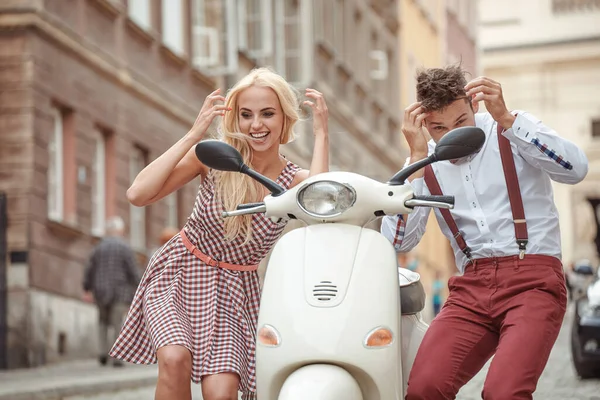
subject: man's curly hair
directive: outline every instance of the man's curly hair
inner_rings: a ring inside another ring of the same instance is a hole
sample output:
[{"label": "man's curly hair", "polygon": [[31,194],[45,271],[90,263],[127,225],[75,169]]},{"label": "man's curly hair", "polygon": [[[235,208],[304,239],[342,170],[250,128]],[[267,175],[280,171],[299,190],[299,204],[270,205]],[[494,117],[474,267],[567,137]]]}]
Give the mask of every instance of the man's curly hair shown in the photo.
[{"label": "man's curly hair", "polygon": [[466,98],[466,92],[464,88],[467,83],[465,76],[465,71],[458,65],[451,65],[443,68],[436,68],[420,69],[417,73],[417,101],[421,102],[421,105],[427,112],[443,110],[457,99]]}]

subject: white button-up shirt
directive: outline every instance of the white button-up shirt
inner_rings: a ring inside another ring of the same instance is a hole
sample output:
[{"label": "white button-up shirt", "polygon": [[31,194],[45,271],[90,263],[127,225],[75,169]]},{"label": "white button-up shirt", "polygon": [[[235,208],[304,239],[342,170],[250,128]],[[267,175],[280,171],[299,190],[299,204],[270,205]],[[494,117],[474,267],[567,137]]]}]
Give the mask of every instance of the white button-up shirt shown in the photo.
[{"label": "white button-up shirt", "polygon": [[[510,204],[499,149],[497,134],[497,125],[489,113],[475,114],[476,125],[486,133],[486,141],[480,151],[454,164],[448,161],[435,162],[432,167],[444,195],[455,195],[455,207],[450,212],[471,251],[473,259],[514,255],[519,254]],[[551,179],[557,182],[572,184],[578,183],[587,175],[588,161],[583,151],[573,143],[563,138],[532,115],[522,111],[517,111],[517,116],[512,128],[502,134],[510,140],[522,196],[528,233],[527,254],[549,255],[561,259],[561,246],[558,213],[554,203]],[[394,245],[398,252],[408,251],[418,244],[425,230],[430,208],[420,207],[408,216],[407,221],[397,216],[383,218],[381,231]],[[458,269],[462,273],[468,260],[455,241],[439,210],[435,209],[435,214],[442,231],[449,240],[453,248]],[[423,178],[413,179],[411,184],[416,195],[430,195]],[[429,153],[433,152],[436,143],[429,141]]]}]

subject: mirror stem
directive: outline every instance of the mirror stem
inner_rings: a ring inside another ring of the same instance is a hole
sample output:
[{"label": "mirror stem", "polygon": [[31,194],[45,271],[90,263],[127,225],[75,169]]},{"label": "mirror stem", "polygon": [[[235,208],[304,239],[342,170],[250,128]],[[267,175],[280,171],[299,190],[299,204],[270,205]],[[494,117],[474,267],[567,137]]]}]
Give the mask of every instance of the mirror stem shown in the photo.
[{"label": "mirror stem", "polygon": [[420,169],[438,160],[434,152],[431,155],[408,166],[397,173],[388,181],[388,184],[393,185],[403,185],[406,180],[414,173]]},{"label": "mirror stem", "polygon": [[266,177],[251,169],[245,164],[241,167],[240,172],[246,174],[260,183],[268,189],[274,197],[278,196],[284,193],[285,189],[272,180]]}]

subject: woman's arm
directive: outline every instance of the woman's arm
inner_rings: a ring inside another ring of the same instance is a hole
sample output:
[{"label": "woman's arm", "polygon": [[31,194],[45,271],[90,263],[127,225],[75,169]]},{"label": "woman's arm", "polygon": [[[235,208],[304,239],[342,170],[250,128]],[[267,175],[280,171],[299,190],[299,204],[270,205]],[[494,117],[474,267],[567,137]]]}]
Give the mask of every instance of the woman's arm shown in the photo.
[{"label": "woman's arm", "polygon": [[309,175],[310,176],[329,171],[329,147],[328,124],[328,110],[323,95],[319,92],[313,89],[307,88],[306,93],[307,97],[314,99],[314,103],[308,100],[302,103],[309,106],[313,109],[313,133],[315,137],[313,155]]},{"label": "woman's arm", "polygon": [[155,202],[175,191],[199,175],[205,176],[209,169],[196,158],[194,147],[204,136],[213,119],[218,115],[222,115],[229,110],[225,105],[213,103],[217,101],[225,101],[224,97],[219,94],[219,88],[207,97],[193,126],[189,132],[164,153],[141,171],[127,191],[127,198],[134,206],[145,206]]},{"label": "woman's arm", "polygon": [[314,89],[306,88],[306,96],[315,100],[314,102],[306,100],[303,104],[311,107],[313,111],[313,123],[314,145],[312,161],[309,170],[302,170],[298,171],[292,183],[292,187],[301,182],[310,176],[329,171],[329,147],[328,124],[328,110],[322,94]]},{"label": "woman's arm", "polygon": [[131,204],[140,207],[148,205],[157,201],[175,191],[199,175],[206,176],[207,168],[195,157],[194,146],[198,141],[192,136],[187,134],[159,157],[147,166],[139,173],[130,187],[127,191],[127,198]]}]

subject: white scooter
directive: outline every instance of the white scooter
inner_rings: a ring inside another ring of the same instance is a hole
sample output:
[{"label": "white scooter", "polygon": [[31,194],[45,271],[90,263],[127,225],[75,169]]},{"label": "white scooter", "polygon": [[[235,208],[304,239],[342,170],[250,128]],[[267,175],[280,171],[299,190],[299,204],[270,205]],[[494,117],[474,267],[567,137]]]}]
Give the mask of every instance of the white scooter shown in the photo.
[{"label": "white scooter", "polygon": [[219,170],[236,171],[250,175],[272,192],[260,203],[239,205],[236,211],[223,213],[224,217],[262,212],[274,219],[301,219],[307,226],[290,231],[283,236],[274,247],[266,273],[260,307],[257,335],[257,392],[259,400],[403,400],[409,372],[427,326],[419,317],[425,301],[425,295],[417,274],[405,269],[398,269],[396,254],[392,244],[377,231],[363,227],[369,222],[384,215],[408,214],[417,206],[452,208],[454,200],[452,196],[414,196],[411,185],[404,185],[405,180],[417,170],[433,162],[461,158],[479,150],[486,139],[483,131],[471,126],[450,131],[438,143],[434,154],[401,170],[386,184],[354,173],[344,172],[327,172],[310,178],[288,191],[246,166],[237,150],[221,141],[207,140],[196,145],[196,155],[208,167]]}]

